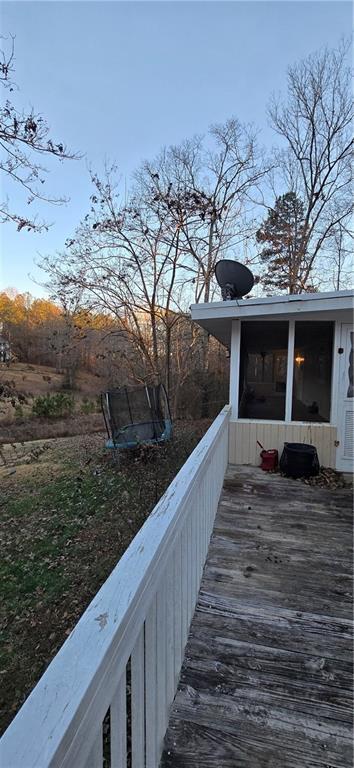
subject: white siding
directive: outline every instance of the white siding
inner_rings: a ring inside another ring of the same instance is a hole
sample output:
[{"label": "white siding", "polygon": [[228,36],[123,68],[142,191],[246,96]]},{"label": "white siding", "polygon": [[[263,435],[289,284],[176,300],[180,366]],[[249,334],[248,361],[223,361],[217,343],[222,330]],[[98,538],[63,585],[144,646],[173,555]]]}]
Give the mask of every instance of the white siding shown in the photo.
[{"label": "white siding", "polygon": [[336,453],[335,442],[337,438],[337,428],[329,425],[309,424],[291,424],[260,421],[253,421],[247,422],[237,421],[229,423],[229,463],[234,464],[248,464],[256,466],[260,464],[260,449],[257,443],[257,439],[267,449],[277,449],[280,457],[285,442],[302,442],[316,446],[321,466],[335,468]]}]

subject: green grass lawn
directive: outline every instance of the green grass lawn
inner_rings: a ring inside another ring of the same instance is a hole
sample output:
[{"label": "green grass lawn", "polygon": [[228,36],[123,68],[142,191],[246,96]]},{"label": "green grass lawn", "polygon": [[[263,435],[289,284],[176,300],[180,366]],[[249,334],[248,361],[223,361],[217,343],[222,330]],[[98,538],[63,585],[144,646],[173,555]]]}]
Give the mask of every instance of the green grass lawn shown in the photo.
[{"label": "green grass lawn", "polygon": [[119,465],[105,449],[103,434],[54,440],[43,456],[29,466],[18,466],[14,475],[5,468],[0,479],[2,496],[0,501],[2,548],[0,579],[2,596],[0,612],[1,653],[0,658],[1,692],[1,726],[3,730],[11,720],[74,626],[81,614],[116,564],[154,506],[208,426],[206,422],[178,427],[174,440],[164,446],[124,455]]}]

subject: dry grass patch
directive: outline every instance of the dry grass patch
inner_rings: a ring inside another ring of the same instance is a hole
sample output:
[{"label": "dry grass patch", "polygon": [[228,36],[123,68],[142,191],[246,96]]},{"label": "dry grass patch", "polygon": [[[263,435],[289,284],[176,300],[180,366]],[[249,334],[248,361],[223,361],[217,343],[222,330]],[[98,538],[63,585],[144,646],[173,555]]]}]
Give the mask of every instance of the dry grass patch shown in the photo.
[{"label": "dry grass patch", "polygon": [[0,613],[1,651],[2,728],[6,727],[72,629],[86,607],[118,561],[156,503],[208,426],[208,421],[178,426],[174,440],[162,447],[125,454],[119,467],[105,448],[103,434],[56,440],[30,464],[17,463],[14,475],[6,468],[1,479],[1,531],[4,556],[0,570],[2,597]]}]

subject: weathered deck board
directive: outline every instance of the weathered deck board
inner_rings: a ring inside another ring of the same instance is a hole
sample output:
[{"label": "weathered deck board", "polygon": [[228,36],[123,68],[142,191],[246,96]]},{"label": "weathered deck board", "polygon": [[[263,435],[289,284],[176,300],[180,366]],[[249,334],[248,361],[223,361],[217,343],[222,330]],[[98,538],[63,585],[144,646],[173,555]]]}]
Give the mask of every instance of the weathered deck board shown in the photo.
[{"label": "weathered deck board", "polygon": [[349,489],[329,491],[261,472],[249,467],[235,467],[228,470],[217,515],[196,609],[191,628],[178,690],[172,709],[161,768],[351,768],[352,676],[352,495]]}]

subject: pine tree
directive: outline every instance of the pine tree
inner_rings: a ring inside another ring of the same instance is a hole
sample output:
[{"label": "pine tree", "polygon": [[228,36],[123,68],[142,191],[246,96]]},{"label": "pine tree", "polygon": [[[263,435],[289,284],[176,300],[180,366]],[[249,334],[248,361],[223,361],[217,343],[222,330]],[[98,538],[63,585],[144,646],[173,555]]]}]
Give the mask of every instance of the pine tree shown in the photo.
[{"label": "pine tree", "polygon": [[303,240],[304,224],[304,205],[294,192],[289,192],[281,196],[277,197],[274,208],[269,209],[268,215],[257,232],[256,237],[258,243],[265,243],[264,247],[260,254],[261,260],[267,267],[267,271],[262,278],[262,282],[265,288],[286,291],[290,294],[297,294],[302,292],[316,290],[308,276],[309,257],[302,252],[301,244]]}]

